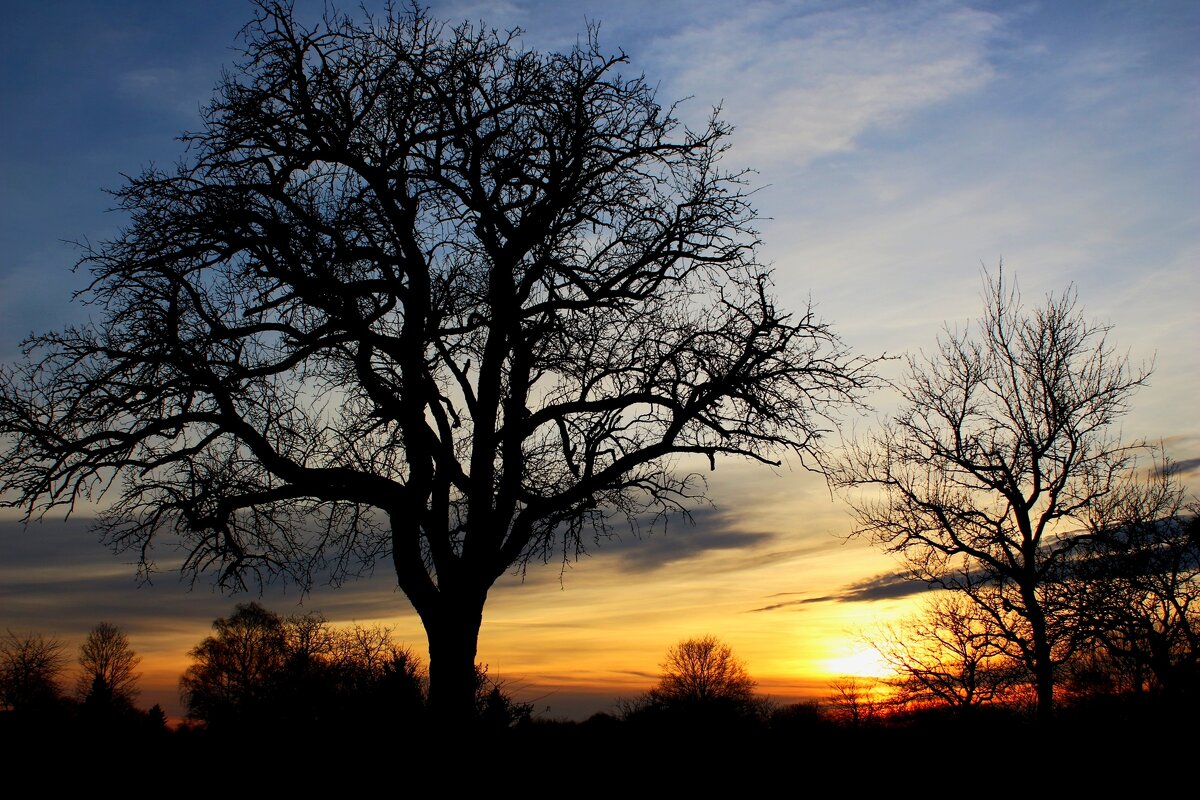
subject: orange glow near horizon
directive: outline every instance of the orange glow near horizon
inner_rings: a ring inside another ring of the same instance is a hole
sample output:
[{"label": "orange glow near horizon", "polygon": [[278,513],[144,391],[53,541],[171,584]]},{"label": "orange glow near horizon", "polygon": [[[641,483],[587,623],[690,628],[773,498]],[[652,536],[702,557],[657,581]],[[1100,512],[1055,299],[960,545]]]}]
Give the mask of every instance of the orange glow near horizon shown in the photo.
[{"label": "orange glow near horizon", "polygon": [[[895,562],[861,542],[842,539],[850,524],[845,511],[819,479],[804,472],[780,473],[733,464],[720,468],[711,485],[717,510],[693,527],[682,521],[644,540],[599,547],[576,563],[531,565],[525,577],[504,577],[488,597],[477,657],[521,699],[535,701],[539,713],[577,718],[612,709],[616,698],[633,698],[655,685],[666,649],[684,639],[710,634],[729,644],[764,694],[781,703],[829,696],[829,682],[847,674],[875,678],[882,670],[863,641],[863,635],[911,609],[911,598],[864,601],[844,598],[845,587],[896,569]],[[145,619],[104,618],[129,631],[131,644],[143,659],[140,706],[159,703],[174,720],[186,713],[178,697],[178,679],[189,664],[187,653],[210,632],[211,619],[178,619],[137,596],[130,568],[114,559],[102,568],[129,572],[127,607],[147,606]],[[393,638],[426,659],[425,633],[405,597],[382,580],[355,594],[353,583],[341,590],[318,588],[299,605],[298,595],[260,602],[280,615],[320,611],[332,625],[377,624],[393,628]],[[196,601],[232,614],[236,603],[257,599],[252,595],[229,596],[217,604],[198,588]],[[65,641],[72,661],[82,635],[46,630]],[[714,529],[722,535],[709,547],[694,548],[689,537],[710,535]],[[196,607],[184,596],[181,608]]]}]

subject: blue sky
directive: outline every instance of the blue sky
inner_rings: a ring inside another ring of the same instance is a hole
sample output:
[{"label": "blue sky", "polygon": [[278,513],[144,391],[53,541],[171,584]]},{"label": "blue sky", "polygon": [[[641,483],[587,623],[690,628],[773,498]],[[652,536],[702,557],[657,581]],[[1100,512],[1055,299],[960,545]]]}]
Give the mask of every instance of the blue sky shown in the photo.
[{"label": "blue sky", "polygon": [[[1125,436],[1164,442],[1179,461],[1199,458],[1200,322],[1196,300],[1200,253],[1200,4],[1196,3],[786,2],[570,2],[433,2],[435,16],[526,29],[525,43],[544,50],[571,47],[589,20],[601,22],[601,45],[628,54],[630,71],[646,73],[665,101],[687,97],[680,118],[701,121],[715,104],[736,128],[726,165],[755,168],[763,258],[774,264],[781,300],[796,309],[812,300],[852,347],[866,354],[931,349],[943,324],[961,326],[978,311],[983,270],[1003,262],[1031,302],[1074,283],[1089,317],[1111,325],[1118,348],[1155,369],[1122,426]],[[177,134],[195,126],[222,68],[236,60],[235,36],[253,10],[247,2],[70,2],[7,4],[0,84],[0,362],[16,359],[22,336],[83,319],[88,310],[69,301],[88,276],[69,272],[77,252],[66,240],[104,240],[122,224],[103,191],[150,163],[170,164],[183,155]],[[487,610],[483,655],[553,683],[555,665],[489,629],[525,628],[547,603],[590,609],[589,636],[558,638],[575,655],[637,624],[613,589],[636,578],[639,599],[697,596],[695,602],[657,609],[662,622],[624,637],[631,672],[652,673],[659,654],[677,637],[706,632],[789,593],[829,598],[888,569],[880,557],[835,538],[850,527],[842,504],[800,472],[763,473],[738,466],[716,472],[711,486],[721,514],[704,519],[700,536],[645,548],[640,570],[621,568],[633,548],[598,555],[560,574],[552,565]],[[13,526],[5,526],[0,544],[0,627],[50,629],[69,639],[91,625],[38,594],[83,569],[105,572],[111,592],[131,591],[132,573],[98,547],[53,580],[33,578],[30,564],[62,563],[55,541],[82,541],[78,532],[28,540]],[[765,675],[813,667],[803,641],[835,633],[845,619],[817,604],[785,604],[770,621],[722,631]],[[95,610],[161,605],[190,636],[234,601],[177,587],[170,603],[135,595]],[[363,587],[322,601],[342,618],[378,618],[378,598]],[[769,640],[794,627],[800,643],[790,661],[765,654]],[[704,616],[716,571],[732,606]],[[298,17],[315,19],[323,4],[297,1]],[[407,616],[394,623],[420,641]],[[750,533],[731,546],[727,533]],[[389,593],[386,577],[369,585]],[[402,610],[402,597],[383,598]]]}]

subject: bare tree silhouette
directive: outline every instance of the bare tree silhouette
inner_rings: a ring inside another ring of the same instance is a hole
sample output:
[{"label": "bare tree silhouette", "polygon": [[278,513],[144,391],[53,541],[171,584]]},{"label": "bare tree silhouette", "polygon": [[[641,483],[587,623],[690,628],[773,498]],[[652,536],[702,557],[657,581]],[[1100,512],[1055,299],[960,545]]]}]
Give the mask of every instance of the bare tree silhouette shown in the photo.
[{"label": "bare tree silhouette", "polygon": [[992,615],[972,600],[959,595],[943,593],[931,599],[914,615],[871,636],[871,644],[897,675],[885,681],[896,691],[895,702],[919,706],[944,705],[965,713],[977,705],[1003,699],[1007,691],[1019,682],[1028,682],[1028,675],[1020,661],[1011,657],[1008,651],[1010,643],[1005,629],[997,625]]},{"label": "bare tree silhouette", "polygon": [[653,693],[666,702],[697,703],[727,701],[746,702],[752,700],[755,683],[748,674],[742,661],[734,655],[731,648],[712,635],[682,641],[670,648],[662,666],[663,674]]},{"label": "bare tree silhouette", "polygon": [[662,674],[657,684],[647,692],[631,700],[624,700],[619,703],[620,714],[628,722],[673,725],[679,732],[709,730],[714,726],[729,730],[728,726],[749,723],[764,723],[772,709],[771,702],[755,693],[756,682],[750,677],[742,660],[737,657],[729,646],[711,635],[681,641],[669,648],[661,666]]},{"label": "bare tree silhouette", "polygon": [[113,624],[102,622],[92,629],[81,646],[78,659],[80,668],[77,678],[76,695],[82,700],[109,706],[113,705],[131,707],[138,692],[137,682],[140,676],[135,670],[142,659],[133,651],[126,634]]},{"label": "bare tree silhouette", "polygon": [[63,643],[56,639],[32,633],[21,636],[9,630],[0,641],[0,705],[19,713],[37,713],[43,711],[59,700],[61,694],[60,679],[67,660]]},{"label": "bare tree silhouette", "polygon": [[1055,620],[1064,605],[1062,576],[1091,510],[1133,465],[1141,444],[1122,444],[1112,428],[1147,375],[1132,368],[1107,340],[1108,326],[1088,324],[1077,305],[1073,288],[1028,312],[1001,273],[987,281],[984,316],[973,331],[947,331],[934,355],[909,358],[907,377],[900,387],[904,406],[878,434],[851,446],[838,480],[845,486],[868,490],[851,496],[858,522],[857,532],[904,556],[916,577],[967,593],[1003,628],[1034,676],[1040,720],[1053,715],[1055,669],[1070,653],[1072,631]]},{"label": "bare tree silhouette", "polygon": [[244,725],[251,720],[268,715],[275,682],[284,672],[289,660],[288,635],[282,618],[258,604],[252,602],[238,605],[231,616],[213,621],[213,633],[188,652],[193,662],[180,679],[180,692],[192,718],[204,721],[216,728]]},{"label": "bare tree silhouette", "polygon": [[882,701],[876,697],[875,691],[878,686],[878,681],[856,676],[842,676],[829,683],[830,693],[826,701],[830,708],[832,718],[842,724],[855,728],[874,722],[882,712]]},{"label": "bare tree silhouette", "polygon": [[822,435],[870,383],[870,362],[853,357],[810,309],[793,318],[775,306],[768,269],[759,263],[745,173],[720,168],[730,128],[716,113],[698,130],[683,129],[646,80],[620,73],[626,58],[601,51],[593,32],[565,54],[523,50],[515,34],[435,22],[419,9],[358,20],[333,15],[311,29],[294,19],[289,4],[262,0],[245,33],[242,60],[223,80],[176,171],[146,170],[115,194],[131,223],[116,240],[88,247],[81,264],[95,276],[88,294],[97,322],[28,340],[26,361],[0,379],[0,480],[9,502],[34,516],[106,497],[102,529],[109,543],[146,553],[164,531],[186,542],[188,571],[213,571],[224,585],[281,575],[306,584],[324,570],[336,582],[386,557],[429,635],[431,704],[449,719],[472,715],[478,630],[489,589],[501,574],[535,560],[570,557],[614,521],[686,509],[706,488],[697,475],[676,469],[672,456],[735,456],[771,464],[788,454],[808,469],[825,467]]}]

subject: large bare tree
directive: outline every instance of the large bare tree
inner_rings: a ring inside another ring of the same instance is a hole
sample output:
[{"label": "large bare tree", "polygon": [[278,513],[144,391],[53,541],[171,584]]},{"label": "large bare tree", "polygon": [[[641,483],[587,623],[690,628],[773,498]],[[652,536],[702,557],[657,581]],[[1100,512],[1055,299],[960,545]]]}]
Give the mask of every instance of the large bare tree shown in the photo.
[{"label": "large bare tree", "polygon": [[516,36],[469,25],[449,27],[416,10],[357,21],[338,16],[304,28],[285,4],[264,1],[244,34],[244,55],[223,80],[178,169],[148,169],[115,193],[130,222],[117,239],[88,248],[81,264],[95,276],[87,295],[96,322],[29,340],[25,362],[2,374],[0,476],[9,502],[36,516],[106,494],[102,529],[111,544],[144,548],[167,532],[187,547],[186,568],[237,586],[250,576],[348,576],[386,557],[429,634],[432,704],[451,717],[470,713],[477,637],[487,592],[500,575],[533,559],[570,557],[611,520],[681,510],[704,491],[704,484],[671,458],[733,455],[772,464],[789,455],[807,468],[823,469],[823,437],[840,407],[860,402],[871,364],[853,357],[810,309],[793,317],[775,306],[768,269],[759,264],[745,174],[720,167],[730,128],[715,114],[697,130],[683,128],[642,77],[622,73],[625,57],[605,54],[592,35],[562,54],[524,50]]},{"label": "large bare tree", "polygon": [[878,432],[850,447],[838,478],[844,486],[862,490],[851,493],[860,534],[903,556],[916,577],[970,594],[1004,631],[1035,679],[1040,719],[1053,715],[1055,667],[1070,654],[1074,630],[1057,614],[1066,607],[1064,577],[1091,510],[1132,467],[1141,444],[1121,443],[1114,426],[1145,377],[1108,341],[1109,326],[1087,322],[1071,289],[1029,310],[1001,272],[987,280],[984,314],[975,326],[960,332],[947,330],[934,354],[911,357],[900,388],[902,407]]}]

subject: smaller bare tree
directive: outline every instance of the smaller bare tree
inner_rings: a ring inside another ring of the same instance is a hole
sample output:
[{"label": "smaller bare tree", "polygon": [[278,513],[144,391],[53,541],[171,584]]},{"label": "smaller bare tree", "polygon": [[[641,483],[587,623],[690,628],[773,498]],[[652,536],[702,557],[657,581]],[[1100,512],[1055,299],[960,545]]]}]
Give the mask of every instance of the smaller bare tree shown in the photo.
[{"label": "smaller bare tree", "polygon": [[743,662],[734,655],[731,648],[711,634],[679,642],[670,648],[661,666],[662,674],[656,686],[637,698],[620,704],[622,713],[627,719],[648,715],[667,714],[676,718],[712,722],[760,720],[770,711],[770,702],[755,695],[756,683],[750,677]]},{"label": "smaller bare tree", "polygon": [[386,667],[398,657],[412,659],[412,653],[392,640],[392,628],[380,625],[366,626],[355,623],[348,628],[337,631],[333,638],[332,660],[335,665],[374,677],[383,673]]},{"label": "smaller bare tree", "polygon": [[921,612],[883,630],[871,638],[870,643],[896,675],[887,681],[896,691],[895,700],[899,703],[916,706],[943,705],[965,712],[978,705],[999,700],[1018,683],[1029,679],[1020,662],[1009,655],[1007,634],[991,615],[974,602],[959,595],[942,592],[930,599]]},{"label": "smaller bare tree", "polygon": [[856,728],[875,720],[881,712],[881,701],[875,696],[876,681],[854,676],[843,676],[829,683],[830,693],[826,702],[830,709],[830,715],[836,722]]},{"label": "smaller bare tree", "polygon": [[665,701],[679,703],[701,703],[713,701],[747,702],[752,700],[755,683],[749,676],[742,661],[735,656],[730,647],[710,635],[681,642],[669,649],[666,659],[662,665],[663,674],[654,692]]},{"label": "smaller bare tree", "polygon": [[1072,288],[1029,309],[1003,273],[987,277],[982,319],[967,331],[947,330],[933,355],[910,356],[907,374],[899,386],[903,405],[875,436],[850,446],[837,479],[842,486],[864,490],[851,496],[859,534],[902,556],[915,577],[970,595],[998,624],[1014,623],[1005,633],[1034,677],[1039,720],[1053,717],[1055,674],[1075,643],[1060,622],[1062,580],[1092,509],[1113,491],[1146,448],[1141,442],[1123,443],[1115,426],[1149,373],[1132,365],[1108,340],[1109,326],[1086,321]]},{"label": "smaller bare tree", "polygon": [[79,656],[80,673],[77,678],[76,694],[80,700],[130,706],[139,692],[137,685],[140,675],[136,670],[141,661],[130,645],[127,635],[112,623],[100,622],[88,635],[80,649]]},{"label": "smaller bare tree", "polygon": [[63,644],[56,639],[32,633],[21,636],[10,631],[0,641],[0,707],[17,712],[38,711],[57,701],[60,695],[60,676],[66,662]]},{"label": "smaller bare tree", "polygon": [[189,708],[189,716],[218,727],[252,718],[268,705],[274,680],[284,671],[288,662],[287,631],[284,620],[255,602],[238,604],[231,617],[216,619],[213,623],[213,633],[188,652],[193,661],[180,680],[181,697]]}]

